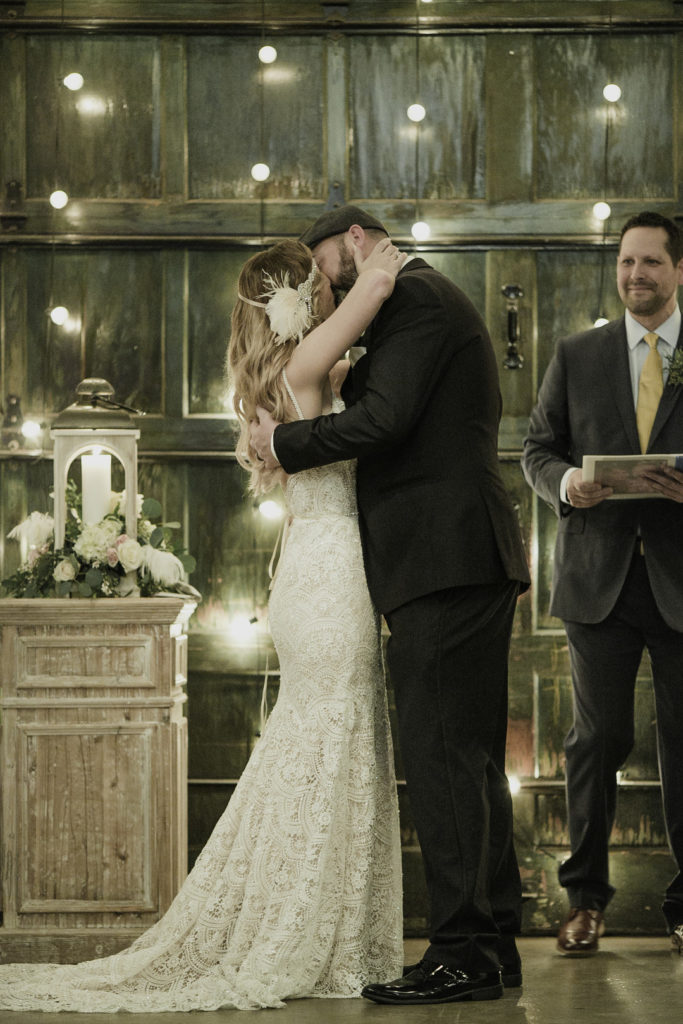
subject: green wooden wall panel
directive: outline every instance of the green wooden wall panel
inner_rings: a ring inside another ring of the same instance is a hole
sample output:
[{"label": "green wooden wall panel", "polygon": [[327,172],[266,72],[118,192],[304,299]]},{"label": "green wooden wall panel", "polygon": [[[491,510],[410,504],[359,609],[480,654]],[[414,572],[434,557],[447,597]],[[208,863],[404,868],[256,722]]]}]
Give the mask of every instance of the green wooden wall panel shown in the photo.
[{"label": "green wooden wall panel", "polygon": [[225,414],[229,408],[224,370],[227,347],[230,335],[230,315],[237,298],[237,281],[241,268],[251,253],[243,251],[191,251],[188,255],[187,315],[188,319],[188,389],[190,414]]},{"label": "green wooden wall panel", "polygon": [[[323,197],[323,108],[324,50],[321,38],[284,37],[277,40],[278,62],[268,67],[258,61],[259,37],[196,37],[187,40],[189,194],[191,199],[306,199]],[[251,166],[265,161],[271,169],[270,179],[262,185],[251,179]]]},{"label": "green wooden wall panel", "polygon": [[562,630],[561,621],[549,615],[549,607],[553,568],[554,552],[557,529],[557,520],[553,510],[534,493],[533,500],[534,511],[531,529],[533,537],[531,557],[532,579],[532,596],[534,611],[534,626],[540,632],[556,632]]},{"label": "green wooden wall panel", "polygon": [[248,645],[262,637],[270,645],[265,626],[265,610],[268,598],[268,566],[278,533],[278,524],[266,521],[258,512],[257,502],[246,494],[247,475],[233,460],[222,461],[190,464],[188,476],[189,512],[189,546],[198,563],[193,582],[203,595],[203,602],[195,615],[194,628],[215,631],[239,645],[240,641],[232,632],[235,616],[258,617],[259,622]]},{"label": "green wooden wall panel", "polygon": [[538,317],[537,371],[539,385],[551,358],[556,342],[561,338],[591,328],[599,313],[611,320],[623,315],[623,307],[616,288],[616,249],[613,243],[601,250],[539,252],[537,257]]},{"label": "green wooden wall panel", "polygon": [[446,275],[463,290],[483,317],[485,313],[486,299],[486,254],[477,252],[425,252],[416,254],[423,256],[426,261],[436,269]]},{"label": "green wooden wall panel", "polygon": [[407,106],[417,101],[416,44],[411,36],[387,37],[366,37],[349,39],[349,195],[367,198],[414,199],[416,194],[416,137],[419,132],[419,155],[417,161],[418,197],[430,199],[484,198],[485,192],[485,41],[483,37],[421,37],[419,49],[419,100],[428,112],[418,128],[406,115]]},{"label": "green wooden wall panel", "polygon": [[118,399],[149,414],[163,414],[163,259],[159,251],[135,251],[131,253],[107,250],[89,254],[85,270],[84,291],[84,347],[86,376],[102,376],[113,384]]},{"label": "green wooden wall panel", "polygon": [[[78,250],[65,253],[31,248],[19,251],[26,282],[24,299],[26,306],[26,338],[17,340],[25,347],[27,355],[26,381],[22,388],[27,398],[25,411],[43,415],[59,412],[75,400],[75,387],[86,376],[83,355],[82,333],[83,329],[83,280],[87,256]],[[49,310],[55,306],[65,306],[71,315],[65,324],[58,326],[49,319]]]},{"label": "green wooden wall panel", "polygon": [[22,396],[24,413],[29,411],[26,405],[26,366],[29,349],[27,342],[26,265],[22,254],[18,252],[0,252],[0,279],[1,285],[0,300],[2,304],[0,311],[0,349],[2,360],[0,371],[2,386],[0,393],[0,401],[4,402],[8,393],[15,393]]},{"label": "green wooden wall panel", "polygon": [[[27,412],[56,413],[75,400],[74,391],[79,381],[88,376],[104,377],[113,385],[117,399],[152,414],[163,413],[163,261],[158,251],[132,250],[60,250],[53,253],[40,249],[25,249],[19,254],[25,263],[27,323],[27,339],[17,339],[17,344],[25,344],[28,353],[26,375]],[[47,314],[54,305],[65,305],[71,315],[63,326],[54,325]]]},{"label": "green wooden wall panel", "polygon": [[[583,35],[538,37],[536,43],[537,95],[537,194],[540,199],[584,197],[658,199],[674,196],[675,173],[673,144],[674,102],[674,53],[672,37],[642,34],[625,36]],[[623,95],[615,105],[604,100],[602,90],[609,81],[618,83]],[[605,125],[609,119],[609,153],[605,162]]]},{"label": "green wooden wall panel", "polygon": [[[27,195],[46,198],[55,187],[63,188],[73,199],[98,198],[156,199],[160,194],[160,69],[159,40],[149,36],[28,36],[26,40]],[[61,84],[65,74],[78,69],[85,78],[83,89],[73,92]]]}]

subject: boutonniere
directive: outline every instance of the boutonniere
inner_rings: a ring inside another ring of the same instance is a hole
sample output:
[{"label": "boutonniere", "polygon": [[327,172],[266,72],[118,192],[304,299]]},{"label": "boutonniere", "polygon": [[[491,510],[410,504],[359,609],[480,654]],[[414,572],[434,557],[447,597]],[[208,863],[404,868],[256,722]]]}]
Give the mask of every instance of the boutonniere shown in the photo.
[{"label": "boutonniere", "polygon": [[677,347],[674,351],[672,357],[667,360],[668,364],[668,372],[667,385],[675,386],[683,383],[683,348]]}]

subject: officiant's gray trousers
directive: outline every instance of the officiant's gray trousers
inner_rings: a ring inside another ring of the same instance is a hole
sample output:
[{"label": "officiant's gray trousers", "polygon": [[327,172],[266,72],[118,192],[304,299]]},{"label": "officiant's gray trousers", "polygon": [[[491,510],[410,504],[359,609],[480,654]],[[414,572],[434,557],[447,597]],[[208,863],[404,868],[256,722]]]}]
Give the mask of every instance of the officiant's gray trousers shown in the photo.
[{"label": "officiant's gray trousers", "polygon": [[670,846],[679,871],[668,888],[662,908],[670,931],[683,921],[683,633],[671,629],[664,620],[656,604],[648,579],[645,557],[636,552],[623,588],[610,616],[598,624],[565,622],[569,646],[574,694],[574,722],[565,740],[567,797],[572,855],[559,867],[559,881],[567,890],[569,905],[604,910],[615,891],[609,882],[608,843],[615,816],[617,793],[616,772],[622,768],[634,742],[634,688],[643,650],[647,647],[651,661],[656,712],[658,753],[666,825]]}]

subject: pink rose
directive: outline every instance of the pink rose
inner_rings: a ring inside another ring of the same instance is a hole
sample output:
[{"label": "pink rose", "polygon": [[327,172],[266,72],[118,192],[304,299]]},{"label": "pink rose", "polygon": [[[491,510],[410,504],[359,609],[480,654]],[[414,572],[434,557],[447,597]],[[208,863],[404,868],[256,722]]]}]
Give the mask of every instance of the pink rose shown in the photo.
[{"label": "pink rose", "polygon": [[119,556],[116,547],[111,547],[107,549],[106,556],[106,560],[110,567],[114,567],[118,564],[119,560]]}]

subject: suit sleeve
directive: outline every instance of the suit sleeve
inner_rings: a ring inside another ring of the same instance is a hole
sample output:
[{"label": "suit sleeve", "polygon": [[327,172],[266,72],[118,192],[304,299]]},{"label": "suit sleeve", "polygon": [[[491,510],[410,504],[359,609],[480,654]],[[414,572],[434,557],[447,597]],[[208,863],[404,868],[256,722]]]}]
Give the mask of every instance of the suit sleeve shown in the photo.
[{"label": "suit sleeve", "polygon": [[365,372],[364,390],[351,407],[340,413],[281,425],[274,433],[274,447],[281,464],[288,473],[367,454],[378,454],[400,443],[420,417],[444,366],[455,350],[450,320],[436,291],[431,288],[414,272],[398,279],[392,296],[379,312],[372,327],[374,341],[371,358],[364,368],[360,366],[369,356],[362,357],[356,370]]},{"label": "suit sleeve", "polygon": [[572,445],[567,388],[567,373],[564,346],[560,343],[546,373],[538,395],[538,401],[531,414],[528,432],[524,442],[522,466],[526,480],[537,493],[562,517],[572,512],[571,506],[560,501],[560,485],[565,472],[574,466],[572,459]]}]

